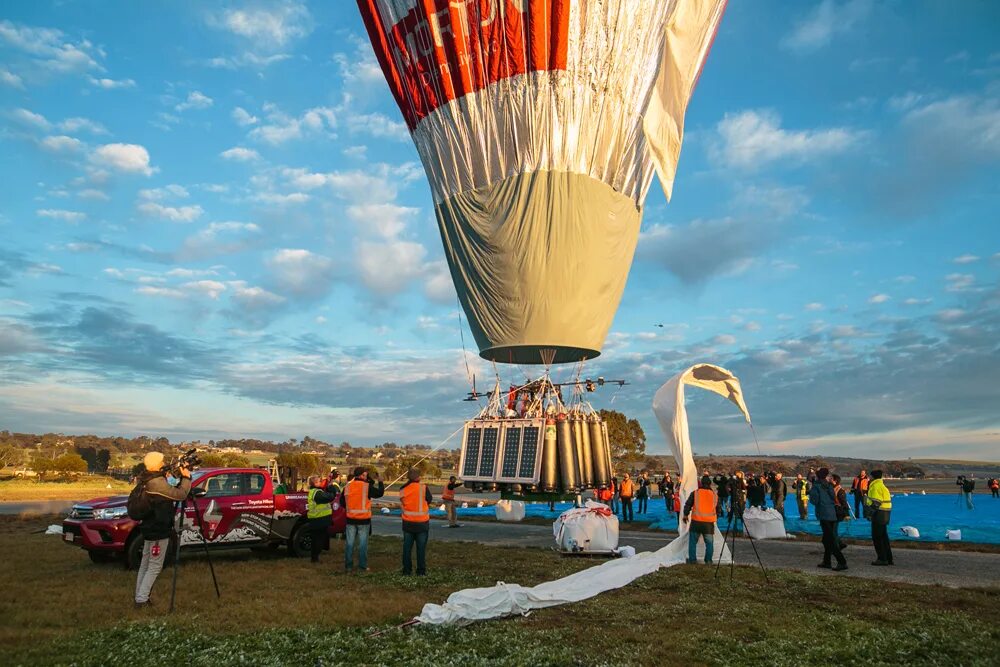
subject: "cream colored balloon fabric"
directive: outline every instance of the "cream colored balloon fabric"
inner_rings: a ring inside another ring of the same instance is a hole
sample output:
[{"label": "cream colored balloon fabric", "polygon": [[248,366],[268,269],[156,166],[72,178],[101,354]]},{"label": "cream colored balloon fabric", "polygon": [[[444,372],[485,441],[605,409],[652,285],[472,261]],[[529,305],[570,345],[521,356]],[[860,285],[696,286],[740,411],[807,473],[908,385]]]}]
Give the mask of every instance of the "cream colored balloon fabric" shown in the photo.
[{"label": "cream colored balloon fabric", "polygon": [[540,363],[539,348],[556,348],[556,363],[598,356],[617,309],[637,243],[642,206],[656,168],[669,194],[679,154],[686,106],[726,0],[451,0],[444,9],[434,0],[358,0],[375,52],[408,125],[429,180],[452,278],[483,357],[503,362]]}]

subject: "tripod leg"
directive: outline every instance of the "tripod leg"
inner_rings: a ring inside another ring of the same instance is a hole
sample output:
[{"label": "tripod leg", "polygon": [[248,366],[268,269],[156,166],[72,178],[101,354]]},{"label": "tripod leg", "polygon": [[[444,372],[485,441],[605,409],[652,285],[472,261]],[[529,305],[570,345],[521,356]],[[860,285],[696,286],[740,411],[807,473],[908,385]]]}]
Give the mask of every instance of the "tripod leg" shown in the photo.
[{"label": "tripod leg", "polygon": [[198,511],[196,499],[192,496],[191,500],[202,543],[209,566],[215,589],[218,598],[221,598],[221,595],[210,554],[210,551],[204,535],[204,530],[201,517]]},{"label": "tripod leg", "polygon": [[765,581],[769,583],[769,580],[766,569],[764,565],[757,549],[754,541],[749,531],[746,531],[750,542],[753,549],[756,557],[764,575]]},{"label": "tripod leg", "polygon": [[[175,603],[176,589],[178,574],[178,569],[180,557],[181,537],[181,530],[177,529],[177,541],[176,545],[173,565],[172,588],[168,613],[172,613],[174,609]],[[182,501],[177,504],[176,512],[179,508],[181,528],[183,524],[184,509],[185,503]],[[176,530],[178,521],[175,519],[174,524]]]},{"label": "tripod leg", "polygon": [[[732,517],[730,514],[728,521],[724,537],[719,554],[719,559],[716,565],[715,578],[718,579],[719,571],[721,566],[723,553],[724,553],[733,523]],[[732,557],[732,550],[731,552],[731,559]]]}]

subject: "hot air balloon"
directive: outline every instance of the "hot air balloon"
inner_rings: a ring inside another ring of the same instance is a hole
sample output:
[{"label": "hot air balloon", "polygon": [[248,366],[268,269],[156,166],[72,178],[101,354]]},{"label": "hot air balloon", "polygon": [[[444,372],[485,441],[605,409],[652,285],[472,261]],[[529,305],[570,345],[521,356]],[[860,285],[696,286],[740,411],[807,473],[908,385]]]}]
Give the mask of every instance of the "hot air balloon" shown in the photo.
[{"label": "hot air balloon", "polygon": [[451,275],[482,357],[497,362],[550,365],[596,358],[600,353],[624,289],[638,239],[643,204],[655,172],[669,197],[680,151],[685,110],[724,9],[725,0],[358,0],[360,11],[387,82],[409,128],[431,186],[436,215]]}]

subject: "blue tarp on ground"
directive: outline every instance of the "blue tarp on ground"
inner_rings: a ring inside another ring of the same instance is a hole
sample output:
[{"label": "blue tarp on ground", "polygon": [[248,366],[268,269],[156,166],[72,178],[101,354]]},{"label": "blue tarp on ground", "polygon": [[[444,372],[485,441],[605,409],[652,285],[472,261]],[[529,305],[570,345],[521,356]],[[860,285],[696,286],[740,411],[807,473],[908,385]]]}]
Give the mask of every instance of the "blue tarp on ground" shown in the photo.
[{"label": "blue tarp on ground", "polygon": [[[893,507],[889,531],[891,539],[930,542],[946,542],[946,531],[961,529],[963,542],[1000,544],[1000,499],[994,499],[987,493],[973,494],[974,509],[968,510],[959,493],[951,494],[906,495],[893,494]],[[785,524],[787,532],[796,533],[821,534],[820,526],[810,506],[808,520],[800,521],[794,498],[790,494],[785,506]],[[636,514],[636,520],[650,523],[651,527],[662,529],[677,529],[676,515],[667,515],[663,498],[651,498],[648,503],[648,512],[644,515]],[[556,502],[555,511],[548,511],[548,503],[527,503],[525,516],[555,519],[573,504]],[[861,539],[870,538],[870,523],[863,519],[842,523],[840,530],[843,536]],[[494,516],[494,507],[488,506],[458,509],[458,516]],[[903,526],[913,526],[920,532],[920,539],[907,537],[899,530]],[[720,526],[724,531],[724,520]],[[445,513],[436,511],[437,516]]]}]

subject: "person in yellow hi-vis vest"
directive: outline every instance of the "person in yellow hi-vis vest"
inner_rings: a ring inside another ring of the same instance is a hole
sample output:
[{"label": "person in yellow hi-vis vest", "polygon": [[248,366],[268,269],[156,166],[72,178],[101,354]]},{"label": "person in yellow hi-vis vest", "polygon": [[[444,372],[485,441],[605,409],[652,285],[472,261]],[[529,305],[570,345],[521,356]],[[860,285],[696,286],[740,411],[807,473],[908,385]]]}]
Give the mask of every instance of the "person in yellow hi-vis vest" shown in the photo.
[{"label": "person in yellow hi-vis vest", "polygon": [[321,480],[319,476],[314,475],[308,478],[309,488],[307,496],[307,513],[308,527],[311,537],[311,562],[315,563],[319,561],[319,554],[321,550],[329,550],[329,529],[332,518],[332,510],[331,503],[337,500],[337,495],[320,487]]},{"label": "person in yellow hi-vis vest", "polygon": [[894,564],[887,528],[890,520],[891,506],[891,495],[884,482],[882,470],[874,470],[871,475],[871,481],[868,486],[865,502],[871,511],[872,541],[878,558],[871,564],[877,566],[890,566]]},{"label": "person in yellow hi-vis vest", "polygon": [[413,574],[412,557],[413,546],[416,545],[416,575],[421,576],[426,575],[426,547],[429,535],[429,512],[432,495],[428,487],[420,481],[420,472],[415,468],[410,468],[407,475],[408,481],[400,490],[399,495],[402,511],[403,548],[402,561],[402,575],[409,575]]}]

